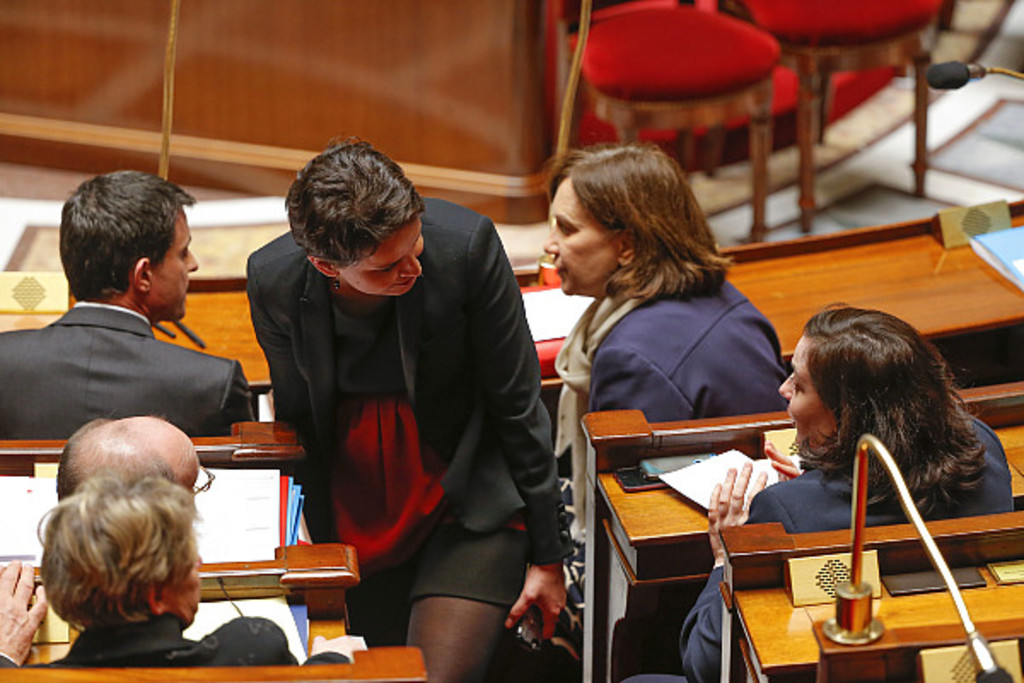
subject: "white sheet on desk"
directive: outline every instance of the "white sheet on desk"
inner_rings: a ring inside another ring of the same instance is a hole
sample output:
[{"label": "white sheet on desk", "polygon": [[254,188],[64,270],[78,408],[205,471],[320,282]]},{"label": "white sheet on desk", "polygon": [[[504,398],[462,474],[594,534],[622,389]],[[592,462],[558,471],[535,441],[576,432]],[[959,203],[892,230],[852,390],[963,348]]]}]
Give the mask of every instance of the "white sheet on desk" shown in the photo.
[{"label": "white sheet on desk", "polygon": [[559,288],[548,289],[523,293],[526,318],[533,340],[537,342],[566,337],[593,299],[585,296],[570,296],[563,293]]},{"label": "white sheet on desk", "polygon": [[14,560],[30,562],[38,567],[41,558],[42,548],[37,531],[40,522],[49,510],[57,504],[56,485],[55,479],[18,476],[2,476],[0,480],[0,519],[5,520],[0,526],[0,562],[5,563]]},{"label": "white sheet on desk", "polygon": [[205,563],[273,560],[275,548],[280,544],[280,472],[275,469],[212,469],[215,479],[209,490],[196,495],[195,499],[200,518],[196,528],[198,536],[200,556]]},{"label": "white sheet on desk", "polygon": [[731,450],[678,470],[659,475],[665,483],[703,508],[707,510],[715,484],[723,483],[729,469],[733,468],[738,471],[748,462],[754,463],[750,484],[755,482],[759,474],[763,472],[768,475],[768,485],[778,482],[778,474],[771,465],[771,461],[767,459],[754,460],[738,450]]}]

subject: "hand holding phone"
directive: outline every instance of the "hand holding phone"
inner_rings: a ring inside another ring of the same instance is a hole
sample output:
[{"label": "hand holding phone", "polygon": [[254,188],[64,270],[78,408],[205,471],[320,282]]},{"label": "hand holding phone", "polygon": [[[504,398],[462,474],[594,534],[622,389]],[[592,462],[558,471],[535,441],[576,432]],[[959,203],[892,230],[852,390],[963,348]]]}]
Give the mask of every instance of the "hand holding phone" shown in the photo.
[{"label": "hand holding phone", "polygon": [[543,639],[543,617],[539,608],[536,604],[531,604],[521,618],[517,624],[515,634],[519,643],[528,649],[535,651],[541,650]]}]

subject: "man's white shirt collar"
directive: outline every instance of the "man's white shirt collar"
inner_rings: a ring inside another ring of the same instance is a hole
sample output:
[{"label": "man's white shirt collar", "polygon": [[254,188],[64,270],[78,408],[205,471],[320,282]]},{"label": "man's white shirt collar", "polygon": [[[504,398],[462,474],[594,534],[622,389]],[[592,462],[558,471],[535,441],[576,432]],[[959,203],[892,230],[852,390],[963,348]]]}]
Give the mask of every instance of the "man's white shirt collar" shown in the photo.
[{"label": "man's white shirt collar", "polygon": [[138,312],[128,308],[121,306],[97,302],[85,301],[79,301],[75,303],[74,308],[100,308],[118,311],[135,316],[146,323],[147,326],[151,326],[150,321],[145,316]]}]

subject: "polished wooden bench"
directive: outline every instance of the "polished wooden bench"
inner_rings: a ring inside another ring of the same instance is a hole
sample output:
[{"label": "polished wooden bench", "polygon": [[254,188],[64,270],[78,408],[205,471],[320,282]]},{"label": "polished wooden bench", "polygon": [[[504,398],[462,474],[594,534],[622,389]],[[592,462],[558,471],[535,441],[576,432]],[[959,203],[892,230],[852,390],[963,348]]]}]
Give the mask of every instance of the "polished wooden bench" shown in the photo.
[{"label": "polished wooden bench", "polygon": [[[681,621],[702,587],[714,560],[707,540],[707,513],[668,488],[627,494],[614,478],[613,471],[648,457],[722,451],[735,448],[753,457],[763,457],[764,432],[792,426],[786,412],[680,422],[648,423],[641,411],[592,412],[582,419],[590,442],[588,457],[588,484],[592,501],[586,522],[587,544],[585,634],[585,664],[591,681],[616,680],[646,667],[652,661],[662,664],[666,652],[677,664],[675,638]],[[1016,504],[1024,507],[1024,381],[963,391],[963,395],[972,410],[995,429],[1007,452]]]},{"label": "polished wooden bench", "polygon": [[[201,463],[208,467],[253,467],[278,468],[286,471],[305,458],[305,452],[293,427],[283,422],[243,422],[232,425],[232,435],[220,437],[194,437],[193,441]],[[32,476],[35,463],[58,463],[65,440],[0,440],[0,475]]]},{"label": "polished wooden bench", "polygon": [[175,668],[71,669],[4,669],[3,679],[12,683],[123,683],[128,680],[152,683],[176,683],[183,681],[214,683],[222,681],[256,682],[263,681],[363,681],[381,683],[422,683],[428,680],[421,652],[414,647],[382,647],[354,653],[354,663],[304,666]]},{"label": "polished wooden bench", "polygon": [[[776,682],[815,681],[819,663],[819,642],[826,655],[827,677],[816,680],[845,681],[915,680],[917,652],[925,648],[964,644],[964,632],[946,591],[894,597],[882,587],[882,599],[875,601],[876,615],[886,628],[881,640],[869,646],[837,646],[821,638],[820,624],[835,615],[834,603],[794,608],[785,587],[784,567],[791,558],[850,551],[849,530],[788,535],[779,523],[730,528],[722,533],[728,558],[722,586],[725,614],[723,640],[729,670],[723,673],[723,680]],[[937,521],[926,524],[950,567],[977,567],[987,584],[982,588],[964,589],[963,596],[977,629],[990,641],[1024,637],[1024,584],[997,585],[985,564],[993,562],[1024,559],[1024,511],[997,515]],[[864,549],[877,551],[881,575],[931,570],[931,566],[912,524],[867,528]]]}]

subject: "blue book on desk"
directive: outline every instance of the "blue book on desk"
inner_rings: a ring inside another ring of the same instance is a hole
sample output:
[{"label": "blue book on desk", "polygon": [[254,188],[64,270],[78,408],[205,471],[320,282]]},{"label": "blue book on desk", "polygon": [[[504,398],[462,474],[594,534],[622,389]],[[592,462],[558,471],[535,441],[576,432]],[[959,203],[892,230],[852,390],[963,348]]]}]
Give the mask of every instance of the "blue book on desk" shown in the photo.
[{"label": "blue book on desk", "polygon": [[975,252],[984,260],[1020,289],[1024,290],[1024,227],[1019,227],[978,235],[971,238],[971,245]]}]

